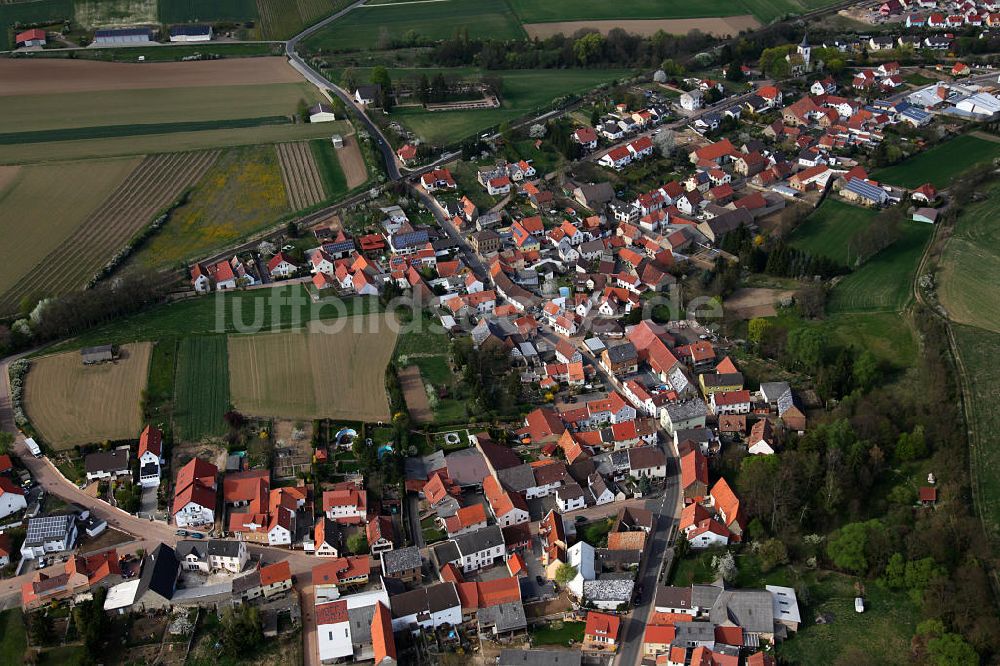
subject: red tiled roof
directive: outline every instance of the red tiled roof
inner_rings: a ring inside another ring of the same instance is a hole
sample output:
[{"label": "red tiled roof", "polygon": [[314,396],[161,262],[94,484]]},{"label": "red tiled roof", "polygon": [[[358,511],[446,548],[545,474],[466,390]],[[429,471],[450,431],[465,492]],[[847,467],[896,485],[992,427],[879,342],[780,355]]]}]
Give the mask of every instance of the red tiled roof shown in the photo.
[{"label": "red tiled roof", "polygon": [[382,602],[377,601],[371,627],[371,633],[375,664],[379,665],[386,659],[396,660],[397,656],[392,627],[390,612]]},{"label": "red tiled roof", "polygon": [[162,451],[162,435],[161,431],[151,425],[147,425],[140,435],[138,453],[140,459],[147,450],[160,458]]},{"label": "red tiled roof", "polygon": [[286,581],[290,581],[291,577],[289,562],[286,560],[273,564],[261,567],[259,571],[261,583],[262,587]]},{"label": "red tiled roof", "polygon": [[620,619],[616,616],[608,614],[591,611],[587,613],[587,619],[585,629],[585,636],[596,636],[609,638],[612,642],[617,639],[620,626]]},{"label": "red tiled roof", "polygon": [[315,617],[317,626],[331,625],[349,622],[347,600],[339,600],[322,604],[316,605],[314,609]]}]

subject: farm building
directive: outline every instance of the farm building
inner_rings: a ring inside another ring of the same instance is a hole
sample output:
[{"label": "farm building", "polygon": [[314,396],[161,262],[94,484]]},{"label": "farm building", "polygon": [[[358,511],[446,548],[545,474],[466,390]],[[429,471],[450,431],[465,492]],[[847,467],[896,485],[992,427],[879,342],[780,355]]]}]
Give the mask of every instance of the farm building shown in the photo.
[{"label": "farm building", "polygon": [[18,33],[15,38],[15,43],[17,47],[21,47],[42,46],[46,44],[46,34],[43,29],[35,28]]},{"label": "farm building", "polygon": [[333,110],[329,105],[319,103],[309,108],[309,119],[310,123],[330,122],[337,119]]},{"label": "farm building", "polygon": [[354,97],[357,103],[363,105],[371,105],[376,103],[379,99],[381,95],[381,86],[377,84],[370,85],[362,85],[357,87]]},{"label": "farm building", "polygon": [[153,35],[153,31],[149,28],[114,28],[110,29],[102,29],[95,32],[93,43],[97,45],[111,45],[126,44],[147,43],[152,41]]},{"label": "farm building", "polygon": [[80,350],[81,355],[81,359],[84,365],[89,365],[113,361],[115,357],[114,349],[112,345],[103,345],[99,346],[84,348]]},{"label": "farm building", "polygon": [[170,42],[202,42],[211,41],[213,37],[213,28],[209,25],[181,25],[170,28]]},{"label": "farm building", "polygon": [[344,144],[344,141],[342,136],[338,134],[334,134],[331,138],[331,141],[335,149],[343,148]]}]

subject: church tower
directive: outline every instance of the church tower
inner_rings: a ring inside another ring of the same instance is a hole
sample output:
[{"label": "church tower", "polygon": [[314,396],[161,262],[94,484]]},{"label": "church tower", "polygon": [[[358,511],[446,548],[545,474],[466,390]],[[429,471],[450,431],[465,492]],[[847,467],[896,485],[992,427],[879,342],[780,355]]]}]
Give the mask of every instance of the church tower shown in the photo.
[{"label": "church tower", "polygon": [[800,44],[797,48],[797,53],[803,58],[804,68],[807,72],[810,70],[811,47],[808,43],[807,34],[804,34],[802,42]]}]

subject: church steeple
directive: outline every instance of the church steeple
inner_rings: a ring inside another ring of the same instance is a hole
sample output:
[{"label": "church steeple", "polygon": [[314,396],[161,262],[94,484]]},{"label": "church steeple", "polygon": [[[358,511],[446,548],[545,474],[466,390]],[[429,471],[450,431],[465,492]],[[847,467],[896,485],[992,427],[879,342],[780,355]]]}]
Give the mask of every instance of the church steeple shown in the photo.
[{"label": "church steeple", "polygon": [[804,34],[802,41],[797,48],[797,53],[802,57],[804,65],[806,71],[809,71],[810,67],[811,52],[811,48],[808,42],[807,33]]}]

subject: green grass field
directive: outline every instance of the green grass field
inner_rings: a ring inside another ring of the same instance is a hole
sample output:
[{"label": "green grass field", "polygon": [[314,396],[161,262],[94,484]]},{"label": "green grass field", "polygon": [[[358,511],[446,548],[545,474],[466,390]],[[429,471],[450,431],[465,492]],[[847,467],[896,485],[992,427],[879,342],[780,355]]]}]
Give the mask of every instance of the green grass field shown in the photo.
[{"label": "green grass field", "polygon": [[900,311],[910,302],[915,271],[924,247],[932,232],[930,225],[907,221],[902,224],[901,238],[894,244],[877,255],[845,278],[832,290],[827,310],[832,313],[850,313],[880,311],[889,312]]},{"label": "green grass field", "polygon": [[583,622],[563,622],[561,626],[550,623],[545,624],[531,630],[532,643],[536,646],[551,645],[568,646],[571,639],[576,646],[581,643],[584,636],[585,626]]},{"label": "green grass field", "polygon": [[258,15],[256,0],[217,0],[207,3],[202,0],[157,0],[159,20],[164,23],[208,22],[221,21],[246,21],[256,19]]},{"label": "green grass field", "polygon": [[170,219],[132,259],[138,264],[151,267],[169,267],[193,258],[200,258],[214,249],[222,247],[274,223],[290,210],[275,150],[271,145],[230,149],[223,153],[193,189],[187,203],[175,210]]},{"label": "green grass field", "polygon": [[477,0],[448,0],[444,2],[388,4],[357,8],[339,20],[321,30],[307,40],[307,48],[337,51],[370,50],[390,47],[393,43],[413,36],[426,40],[439,40],[449,38],[460,32],[467,31],[469,38],[517,39],[525,37],[525,32],[504,4],[485,4]]},{"label": "green grass field", "polygon": [[686,2],[679,0],[635,0],[622,4],[603,2],[599,0],[576,0],[570,3],[563,0],[509,0],[509,4],[519,19],[525,23],[556,22],[582,20],[610,20],[709,17],[728,16],[737,14],[748,13],[739,2],[729,2],[725,0],[707,0],[698,3]]},{"label": "green grass field", "polygon": [[151,351],[145,398],[143,402],[143,420],[156,426],[171,437],[173,430],[174,394],[178,346],[178,340],[173,337],[157,340]]},{"label": "green grass field", "polygon": [[872,312],[859,314],[837,314],[827,317],[821,324],[840,345],[870,351],[879,359],[899,369],[911,367],[916,362],[918,347],[911,328],[904,319],[894,312]]},{"label": "green grass field", "polygon": [[[3,98],[4,113],[0,118],[0,134],[7,135],[48,130],[74,130],[67,136],[47,140],[75,139],[84,138],[97,127],[119,127],[109,135],[116,136],[128,125],[150,125],[179,124],[172,131],[186,131],[184,123],[284,116],[289,117],[294,114],[300,100],[316,101],[316,89],[303,82],[252,85],[176,88],[157,88],[56,94],[7,96]],[[164,133],[163,129],[142,133]]]},{"label": "green grass field", "polygon": [[119,319],[111,324],[94,328],[45,352],[69,350],[96,344],[120,344],[133,341],[179,338],[187,336],[301,328],[305,322],[313,320],[329,320],[341,317],[380,312],[378,300],[368,298],[324,299],[323,304],[312,304],[303,285],[288,285],[263,290],[228,292],[159,305],[141,313]]},{"label": "green grass field", "polygon": [[968,375],[968,389],[972,424],[969,424],[975,433],[970,450],[974,485],[981,510],[984,527],[993,539],[1000,538],[1000,433],[1000,410],[996,409],[1000,401],[1000,386],[995,379],[996,360],[1000,352],[1000,333],[962,325],[953,325],[960,358]]},{"label": "green grass field", "polygon": [[849,241],[853,235],[865,228],[876,215],[875,211],[845,203],[833,198],[827,198],[822,205],[794,230],[789,239],[792,246],[816,256],[823,256],[847,266],[853,260],[849,255]]},{"label": "green grass field", "polygon": [[[989,161],[1000,157],[1000,142],[995,142],[969,135],[963,135],[936,146],[901,163],[874,173],[871,177],[890,184],[910,188],[915,188],[929,181],[939,189],[947,186],[952,178],[960,172],[976,164]],[[961,169],[956,169],[956,165],[961,165]]]},{"label": "green grass field", "polygon": [[[629,70],[594,70],[572,69],[568,70],[512,70],[490,71],[488,75],[501,77],[503,81],[503,93],[502,108],[496,109],[449,111],[428,111],[418,107],[399,108],[390,115],[428,142],[441,145],[457,141],[503,123],[543,110],[559,97],[586,92],[600,85],[631,76]],[[389,69],[391,78],[408,79],[424,73],[430,77],[440,72],[446,75],[476,79],[484,72],[471,68],[449,68],[403,69]],[[369,81],[371,69],[357,68],[355,72],[359,81]],[[331,72],[334,81],[340,72]]]},{"label": "green grass field", "polygon": [[258,126],[241,129],[224,129],[93,139],[39,143],[6,145],[0,152],[0,164],[32,164],[51,161],[54,154],[65,160],[80,160],[170,152],[183,152],[218,148],[290,142],[325,137],[328,141],[330,134],[337,132],[344,133],[349,131],[349,124],[342,121],[332,123],[312,124],[308,123]]},{"label": "green grass field", "polygon": [[939,273],[937,277],[938,295],[952,321],[1000,332],[1000,291],[997,287],[997,278],[1000,274],[1000,217],[996,203],[1000,195],[1000,183],[996,183],[984,192],[987,198],[964,209],[956,222],[943,254]]},{"label": "green grass field", "polygon": [[207,436],[221,435],[226,431],[222,416],[229,405],[229,386],[227,341],[225,335],[185,337],[179,344],[175,388],[175,407],[174,418],[177,436],[181,441],[196,441]]},{"label": "green grass field", "polygon": [[345,195],[348,191],[346,178],[331,141],[325,138],[316,140],[310,142],[310,147],[321,176],[328,199],[336,199]]},{"label": "green grass field", "polygon": [[260,5],[261,31],[264,37],[270,39],[286,39],[300,32],[303,28],[316,22],[320,19],[342,9],[355,0],[261,0]]},{"label": "green grass field", "polygon": [[269,116],[256,118],[240,118],[191,122],[134,124],[40,130],[26,132],[0,133],[0,145],[6,145],[32,143],[36,144],[57,141],[67,141],[166,134],[177,132],[199,132],[209,130],[244,129],[267,125],[281,125],[290,123],[288,116]]},{"label": "green grass field", "polygon": [[[800,597],[799,604],[803,622],[794,637],[781,643],[777,653],[789,664],[800,665],[845,663],[837,660],[848,650],[860,652],[871,661],[862,662],[901,666],[912,664],[910,653],[910,641],[920,617],[919,609],[910,600],[905,592],[894,592],[874,583],[865,585],[865,614],[859,614],[854,611],[854,577],[832,572],[821,571],[814,574],[805,574],[803,582],[809,592],[807,604]],[[819,613],[832,616],[832,623],[816,625],[813,620]]]},{"label": "green grass field", "polygon": [[20,607],[0,612],[0,666],[21,666],[27,649],[27,639],[24,618]]}]

